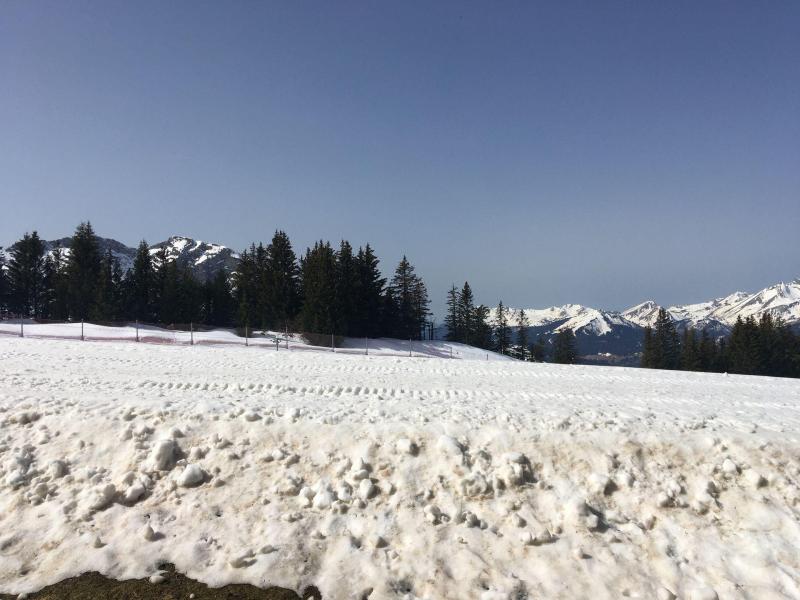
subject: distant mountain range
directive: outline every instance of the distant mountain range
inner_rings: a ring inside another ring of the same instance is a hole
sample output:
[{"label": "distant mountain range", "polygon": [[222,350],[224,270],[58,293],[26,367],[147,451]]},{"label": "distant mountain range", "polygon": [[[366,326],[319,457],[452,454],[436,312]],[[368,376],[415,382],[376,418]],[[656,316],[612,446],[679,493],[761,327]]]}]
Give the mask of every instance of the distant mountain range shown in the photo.
[{"label": "distant mountain range", "polygon": [[[635,354],[641,350],[644,328],[655,323],[660,306],[651,299],[621,312],[602,310],[573,304],[543,309],[523,309],[529,321],[528,336],[532,342],[541,334],[549,343],[559,331],[569,327],[575,334],[580,354],[597,362],[630,362]],[[666,309],[679,331],[691,327],[708,330],[713,336],[724,336],[729,334],[738,317],[744,319],[750,316],[759,319],[763,314],[768,313],[794,327],[800,328],[800,278],[790,283],[779,283],[752,294],[740,292],[702,303],[672,306]],[[516,317],[512,317],[509,322],[513,327]],[[496,320],[496,312],[492,312],[492,318]],[[510,309],[515,315],[518,309]]]},{"label": "distant mountain range", "polygon": [[[150,246],[149,251],[155,260],[161,248],[165,248],[168,260],[176,260],[180,266],[188,266],[199,280],[204,281],[212,277],[221,269],[231,273],[237,266],[239,259],[239,255],[228,247],[222,245],[206,242],[183,236],[173,236],[164,241]],[[109,249],[120,262],[123,272],[132,268],[137,248],[129,247],[113,239],[98,237],[101,253],[105,254]],[[57,248],[61,248],[64,256],[68,256],[71,238],[66,237],[61,239],[44,242],[46,253],[50,254]],[[7,261],[10,257],[10,247],[4,250]]]}]

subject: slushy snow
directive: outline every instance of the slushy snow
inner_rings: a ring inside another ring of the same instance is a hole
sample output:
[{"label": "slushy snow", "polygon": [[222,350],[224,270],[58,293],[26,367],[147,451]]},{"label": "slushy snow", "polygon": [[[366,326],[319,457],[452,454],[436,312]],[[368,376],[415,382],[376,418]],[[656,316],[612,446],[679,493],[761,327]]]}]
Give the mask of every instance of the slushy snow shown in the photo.
[{"label": "slushy snow", "polygon": [[500,361],[348,355],[322,352],[270,352],[237,346],[199,347],[22,339],[0,337],[0,592],[20,595],[92,569],[118,579],[145,578],[158,583],[163,562],[173,562],[179,571],[213,586],[239,582],[301,590],[315,584],[326,598],[480,599],[561,598],[756,599],[800,597],[800,380],[600,367],[563,366]]}]

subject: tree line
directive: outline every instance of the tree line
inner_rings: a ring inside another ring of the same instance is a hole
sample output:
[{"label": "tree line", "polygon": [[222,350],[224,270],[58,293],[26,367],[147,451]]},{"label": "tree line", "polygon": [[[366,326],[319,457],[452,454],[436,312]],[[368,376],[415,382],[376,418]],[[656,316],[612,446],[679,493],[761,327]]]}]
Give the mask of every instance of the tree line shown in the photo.
[{"label": "tree line", "polygon": [[204,324],[208,326],[287,330],[339,335],[420,339],[432,336],[432,326],[427,287],[404,255],[389,281],[381,275],[378,258],[369,244],[355,251],[346,240],[335,250],[329,242],[318,242],[298,259],[286,234],[277,230],[269,244],[253,244],[243,254],[233,274],[220,270],[208,281],[197,280],[190,266],[169,259],[165,246],[153,253],[145,240],[138,245],[131,268],[123,272],[120,261],[110,250],[102,254],[98,239],[89,221],[78,226],[67,249],[56,248],[49,252],[36,232],[26,234],[11,247],[8,265],[0,253],[0,312],[42,320],[140,321],[167,324]]},{"label": "tree line", "polygon": [[699,371],[789,377],[800,377],[800,338],[787,324],[765,312],[758,321],[752,316],[745,319],[738,318],[729,336],[715,338],[705,329],[686,328],[680,335],[674,322],[665,309],[660,309],[654,326],[645,328],[641,367],[676,370]]},{"label": "tree line", "polygon": [[475,304],[470,284],[466,281],[460,290],[453,284],[447,295],[447,311],[444,322],[447,340],[466,344],[490,350],[525,361],[543,362],[549,359],[556,363],[571,364],[577,361],[578,356],[574,332],[567,327],[557,331],[550,349],[545,339],[541,336],[531,343],[528,337],[530,322],[524,310],[513,311],[509,309],[500,300],[491,319],[491,310],[483,304]]}]

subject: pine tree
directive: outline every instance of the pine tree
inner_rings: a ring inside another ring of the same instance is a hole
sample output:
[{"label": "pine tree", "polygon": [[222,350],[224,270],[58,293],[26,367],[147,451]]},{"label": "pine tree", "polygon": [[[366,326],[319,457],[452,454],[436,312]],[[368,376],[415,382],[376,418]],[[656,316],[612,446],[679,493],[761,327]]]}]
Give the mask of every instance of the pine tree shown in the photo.
[{"label": "pine tree", "polygon": [[351,244],[343,239],[340,244],[340,250],[336,253],[335,276],[335,297],[333,311],[335,323],[335,331],[342,335],[352,335],[354,324],[357,328],[357,309],[359,281],[359,275]]},{"label": "pine tree", "polygon": [[539,335],[536,342],[531,346],[530,350],[531,356],[531,360],[535,362],[545,362],[547,355],[547,347],[546,342],[543,336]]},{"label": "pine tree", "polygon": [[755,374],[759,373],[760,361],[758,342],[758,326],[752,316],[743,321],[740,316],[734,325],[728,344],[728,367],[731,373],[746,374]]},{"label": "pine tree", "polygon": [[356,311],[354,327],[354,335],[372,337],[386,334],[381,329],[381,315],[383,303],[383,294],[386,282],[379,269],[379,260],[368,243],[364,248],[360,248],[355,260],[358,282],[356,290]]},{"label": "pine tree", "polygon": [[236,304],[236,321],[242,327],[251,327],[255,324],[258,313],[257,306],[258,294],[257,287],[256,246],[252,243],[250,249],[242,252],[236,269],[233,274],[233,288]]},{"label": "pine tree", "polygon": [[672,319],[665,309],[660,308],[656,320],[653,336],[652,368],[667,369],[676,369],[680,368],[680,341]]},{"label": "pine tree", "polygon": [[451,341],[460,341],[463,339],[462,326],[463,328],[460,312],[460,294],[454,283],[448,292],[447,299],[447,312],[444,323],[446,330],[446,340]]},{"label": "pine tree", "polygon": [[302,326],[306,332],[322,334],[340,333],[335,330],[334,311],[334,306],[336,294],[336,256],[329,242],[318,241],[312,249],[307,249],[306,253],[301,262],[303,304],[300,315]]},{"label": "pine tree", "polygon": [[466,344],[474,345],[478,345],[477,341],[478,335],[477,329],[480,325],[476,322],[475,315],[474,297],[469,283],[465,282],[461,290],[459,297],[458,316],[461,326],[463,335],[460,341]]},{"label": "pine tree", "polygon": [[526,314],[523,309],[519,309],[517,315],[517,326],[518,330],[517,335],[517,341],[519,357],[523,361],[527,359],[526,354],[528,343],[528,329],[530,323]]},{"label": "pine tree", "polygon": [[492,349],[494,344],[492,323],[490,323],[491,309],[482,304],[474,307],[472,312],[471,323],[470,344],[476,347],[488,350]]},{"label": "pine tree", "polygon": [[577,359],[577,352],[575,336],[573,330],[567,327],[563,327],[556,335],[553,352],[553,362],[561,364],[574,364]]},{"label": "pine tree", "polygon": [[392,296],[397,306],[397,333],[404,339],[420,339],[427,328],[429,313],[429,301],[427,289],[424,283],[416,274],[413,266],[404,255],[396,269],[390,285]]},{"label": "pine tree", "polygon": [[683,333],[682,340],[680,346],[681,353],[680,364],[680,369],[688,371],[697,371],[701,369],[701,357],[695,330],[687,326]]},{"label": "pine tree", "polygon": [[296,317],[300,308],[299,271],[297,259],[288,236],[284,231],[277,230],[267,248],[267,267],[270,283],[270,296],[271,312],[273,316],[272,326],[279,329],[288,328],[290,321]]},{"label": "pine tree", "polygon": [[508,319],[507,310],[502,301],[500,301],[496,310],[495,321],[495,350],[501,354],[505,354],[509,351],[510,339],[510,335],[508,325]]},{"label": "pine tree", "polygon": [[268,329],[273,322],[274,316],[272,308],[272,288],[271,275],[268,265],[268,251],[260,242],[255,249],[253,256],[254,262],[254,279],[252,283],[254,287],[254,294],[251,296],[254,300],[254,314],[255,320],[250,323],[252,326],[263,329]]},{"label": "pine tree", "polygon": [[656,368],[655,347],[652,328],[649,326],[644,327],[643,340],[643,349],[641,359],[640,366],[644,368]]},{"label": "pine tree", "polygon": [[220,269],[213,278],[207,281],[204,285],[204,313],[203,320],[206,325],[223,327],[227,327],[232,324],[235,311],[235,303],[232,294],[227,273]]},{"label": "pine tree", "polygon": [[25,233],[22,239],[13,245],[10,252],[11,256],[8,266],[9,294],[9,308],[12,312],[25,317],[41,317],[46,299],[44,273],[44,245],[35,230],[32,234]]},{"label": "pine tree", "polygon": [[143,240],[139,243],[134,259],[132,269],[126,274],[125,283],[129,318],[141,321],[149,321],[154,319],[153,306],[155,283],[155,274],[152,260],[147,242]]},{"label": "pine tree", "polygon": [[88,319],[95,300],[97,283],[100,272],[100,265],[101,259],[98,241],[90,222],[79,223],[71,242],[67,267],[69,296],[69,308],[70,316],[76,320]]},{"label": "pine tree", "polygon": [[708,372],[713,371],[717,368],[717,348],[716,344],[709,334],[705,327],[702,331],[699,346],[699,360],[700,370]]},{"label": "pine tree", "polygon": [[90,312],[91,319],[102,321],[112,321],[117,318],[118,296],[114,274],[116,262],[117,271],[119,269],[118,262],[114,257],[109,249],[101,260],[100,268],[98,274],[95,290],[95,297]]}]

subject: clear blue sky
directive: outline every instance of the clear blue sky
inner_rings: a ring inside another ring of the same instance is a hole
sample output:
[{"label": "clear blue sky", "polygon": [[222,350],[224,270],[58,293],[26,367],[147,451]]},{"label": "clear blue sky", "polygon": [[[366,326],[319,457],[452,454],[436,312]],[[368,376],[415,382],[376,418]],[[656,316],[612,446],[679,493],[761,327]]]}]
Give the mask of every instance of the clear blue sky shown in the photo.
[{"label": "clear blue sky", "polygon": [[405,252],[427,280],[439,315],[449,283],[470,280],[480,302],[535,306],[573,302],[619,310],[649,297],[665,304],[700,300],[739,289],[753,290],[800,274],[800,2],[720,2],[150,2],[5,0],[0,6],[0,244],[36,227],[46,239],[70,234],[79,220],[91,219],[99,234],[132,244],[183,234],[240,248],[283,227],[300,250],[318,238],[373,244],[389,270]]}]

